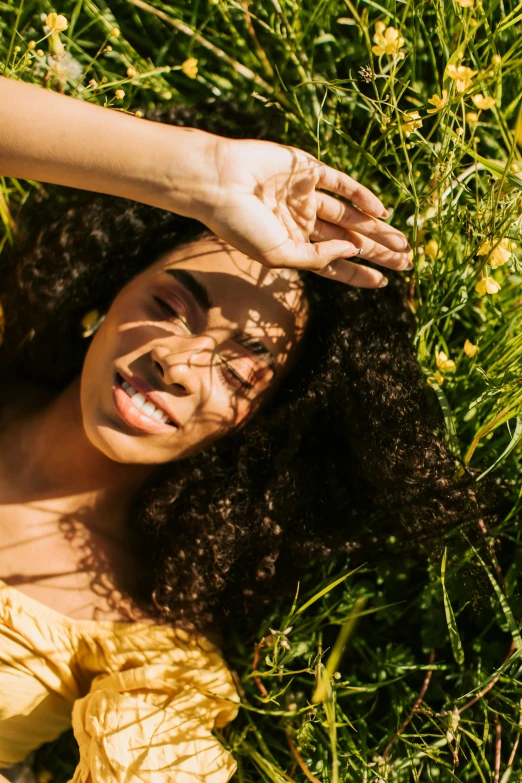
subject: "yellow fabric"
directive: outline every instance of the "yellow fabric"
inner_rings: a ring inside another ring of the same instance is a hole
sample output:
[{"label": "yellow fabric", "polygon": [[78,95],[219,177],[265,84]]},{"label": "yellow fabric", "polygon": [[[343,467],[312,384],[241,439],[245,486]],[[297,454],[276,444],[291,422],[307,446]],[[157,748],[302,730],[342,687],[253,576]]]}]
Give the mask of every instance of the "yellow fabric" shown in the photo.
[{"label": "yellow fabric", "polygon": [[212,728],[221,728],[237,716],[239,699],[230,673],[217,648],[201,635],[193,636],[167,626],[130,623],[74,621],[0,581],[0,769],[22,761],[30,752],[72,726],[80,751],[80,761],[70,783],[227,783],[236,769],[236,762],[211,733]]}]

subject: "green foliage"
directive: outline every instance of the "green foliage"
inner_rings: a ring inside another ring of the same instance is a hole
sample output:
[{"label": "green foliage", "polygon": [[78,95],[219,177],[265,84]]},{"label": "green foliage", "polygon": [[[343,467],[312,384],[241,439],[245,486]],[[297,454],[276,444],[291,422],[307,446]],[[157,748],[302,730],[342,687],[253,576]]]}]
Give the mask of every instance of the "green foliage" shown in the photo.
[{"label": "green foliage", "polygon": [[[243,705],[238,718],[218,736],[238,759],[237,783],[316,780],[321,783],[368,782],[522,781],[522,753],[517,753],[522,724],[522,667],[519,630],[522,602],[518,580],[522,564],[519,481],[522,431],[522,276],[519,247],[522,216],[522,5],[514,0],[402,0],[251,0],[195,0],[191,3],[133,0],[66,0],[56,9],[43,0],[0,0],[0,72],[131,114],[179,100],[185,103],[215,95],[233,95],[245,108],[284,117],[282,142],[299,145],[372,188],[392,212],[391,222],[410,237],[416,270],[411,279],[410,302],[418,321],[416,343],[420,361],[442,407],[457,471],[462,462],[502,484],[506,510],[495,531],[486,531],[489,548],[428,567],[401,553],[391,538],[387,560],[369,564],[346,577],[351,565],[336,563],[321,571],[306,566],[294,607],[276,606],[261,628],[239,630],[227,643],[227,657],[242,689]],[[39,184],[2,179],[0,185],[1,246],[12,239],[12,210]],[[52,11],[65,14],[70,26],[60,36],[67,54],[52,58],[42,16]],[[65,779],[62,751],[51,745],[37,754],[36,769],[52,771],[54,783]],[[485,283],[501,286],[497,293],[478,294]]]}]

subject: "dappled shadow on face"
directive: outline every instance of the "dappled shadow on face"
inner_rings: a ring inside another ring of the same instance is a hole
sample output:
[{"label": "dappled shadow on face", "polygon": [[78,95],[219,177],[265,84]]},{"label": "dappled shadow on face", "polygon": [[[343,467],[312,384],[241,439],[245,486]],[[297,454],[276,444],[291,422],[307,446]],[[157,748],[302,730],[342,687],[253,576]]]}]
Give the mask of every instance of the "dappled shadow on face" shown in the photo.
[{"label": "dappled shadow on face", "polygon": [[[215,237],[211,236],[186,245],[167,255],[126,293],[119,305],[121,311],[109,322],[122,338],[116,367],[144,381],[162,394],[161,402],[166,404],[178,426],[166,440],[171,443],[174,458],[188,455],[232,431],[253,416],[281,384],[298,355],[298,347],[306,325],[308,310],[301,279],[295,270],[269,270]],[[142,297],[168,303],[162,310],[158,309],[152,318],[135,318],[136,312],[142,312]]]}]

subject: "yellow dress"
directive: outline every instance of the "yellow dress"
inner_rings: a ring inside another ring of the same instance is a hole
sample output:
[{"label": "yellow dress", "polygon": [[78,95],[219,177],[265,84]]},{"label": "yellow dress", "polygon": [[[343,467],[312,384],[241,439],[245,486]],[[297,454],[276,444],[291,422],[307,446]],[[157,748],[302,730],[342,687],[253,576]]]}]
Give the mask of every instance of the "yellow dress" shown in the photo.
[{"label": "yellow dress", "polygon": [[193,636],[168,626],[104,621],[77,621],[59,613],[0,581],[0,768],[8,767],[23,760],[31,751],[56,738],[72,725],[80,752],[80,761],[69,783],[227,783],[236,769],[236,761],[211,733],[213,728],[222,728],[237,716],[239,699],[230,673],[217,648],[202,635]]}]

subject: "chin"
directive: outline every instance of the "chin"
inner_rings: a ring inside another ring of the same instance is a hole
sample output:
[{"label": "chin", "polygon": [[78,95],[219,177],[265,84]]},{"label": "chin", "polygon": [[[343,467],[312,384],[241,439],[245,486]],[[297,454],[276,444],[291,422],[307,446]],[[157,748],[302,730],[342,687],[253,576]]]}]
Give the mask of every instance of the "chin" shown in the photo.
[{"label": "chin", "polygon": [[85,432],[89,441],[95,449],[114,462],[121,464],[149,465],[160,464],[165,460],[161,460],[157,450],[150,448],[139,435],[130,435],[120,432],[108,425],[99,423],[91,426],[85,425]]}]

